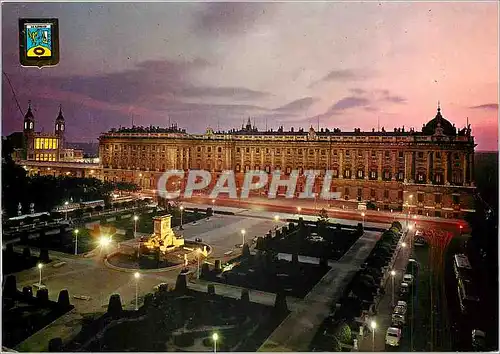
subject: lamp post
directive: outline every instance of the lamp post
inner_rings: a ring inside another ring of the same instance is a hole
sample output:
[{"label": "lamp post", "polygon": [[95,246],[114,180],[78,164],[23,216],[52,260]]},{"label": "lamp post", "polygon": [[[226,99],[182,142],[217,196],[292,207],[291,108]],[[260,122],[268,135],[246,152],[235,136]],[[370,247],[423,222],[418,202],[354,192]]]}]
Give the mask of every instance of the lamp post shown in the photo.
[{"label": "lamp post", "polygon": [[218,335],[217,333],[213,333],[212,337],[214,344],[214,353],[218,352],[217,351],[217,345]]},{"label": "lamp post", "polygon": [[183,230],[183,213],[184,207],[182,206],[180,206],[180,230]]},{"label": "lamp post", "polygon": [[69,219],[68,218],[68,212],[67,207],[69,204],[68,200],[67,202],[66,200],[64,204],[65,206],[65,220]]},{"label": "lamp post", "polygon": [[42,263],[38,263],[37,268],[38,266],[39,272],[39,287],[41,287],[42,283],[42,271],[43,265]]},{"label": "lamp post", "polygon": [[247,232],[243,229],[241,230],[242,238],[242,247],[244,246],[245,242],[245,234]]},{"label": "lamp post", "polygon": [[401,246],[402,246],[403,249],[406,248],[406,242],[403,242]]},{"label": "lamp post", "polygon": [[197,279],[201,278],[200,277],[200,255],[202,252],[202,251],[199,247],[197,250]]},{"label": "lamp post", "polygon": [[140,275],[139,271],[134,273],[135,283],[135,309],[137,312],[138,308],[138,286]]},{"label": "lamp post", "polygon": [[394,306],[395,289],[395,277],[396,273],[395,270],[393,270],[389,273],[391,274],[392,282],[392,306]]},{"label": "lamp post", "polygon": [[375,321],[373,319],[370,324],[370,326],[372,330],[372,350],[374,353],[375,349],[375,331],[377,327],[377,325]]},{"label": "lamp post", "polygon": [[364,229],[364,223],[365,213],[363,212],[361,213],[362,219],[362,225]]},{"label": "lamp post", "polygon": [[136,238],[137,222],[139,218],[137,215],[134,215],[134,238]]},{"label": "lamp post", "polygon": [[212,204],[214,207],[215,201],[215,199],[212,199]]},{"label": "lamp post", "polygon": [[302,214],[301,213],[301,207],[300,206],[298,207],[297,208],[298,215]]},{"label": "lamp post", "polygon": [[77,229],[74,230],[75,234],[75,255],[79,254],[78,253],[78,234],[79,230]]}]

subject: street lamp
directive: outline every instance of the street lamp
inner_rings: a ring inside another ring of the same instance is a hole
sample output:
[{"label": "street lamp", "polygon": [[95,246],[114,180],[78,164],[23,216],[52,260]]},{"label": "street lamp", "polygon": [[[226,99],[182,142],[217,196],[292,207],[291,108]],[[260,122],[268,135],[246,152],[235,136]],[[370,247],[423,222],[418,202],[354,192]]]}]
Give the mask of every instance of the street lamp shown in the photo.
[{"label": "street lamp", "polygon": [[247,232],[243,229],[241,230],[242,238],[242,247],[244,246],[245,242],[245,234]]},{"label": "street lamp", "polygon": [[279,215],[275,215],[274,217],[274,221],[278,222],[280,218]]},{"label": "street lamp", "polygon": [[183,230],[183,213],[184,207],[182,206],[180,206],[180,230]]},{"label": "street lamp", "polygon": [[298,215],[300,215],[301,211],[301,207],[300,206],[298,207],[297,208]]},{"label": "street lamp", "polygon": [[215,201],[215,199],[212,199],[212,204],[214,207]]},{"label": "street lamp", "polygon": [[396,273],[395,270],[393,270],[389,273],[391,274],[392,282],[392,306],[394,306],[395,289],[395,277]]},{"label": "street lamp", "polygon": [[134,276],[136,282],[135,285],[135,309],[137,312],[138,308],[138,284],[140,276],[140,273],[135,271]]},{"label": "street lamp", "polygon": [[401,248],[406,248],[406,244],[404,241],[401,246],[403,247]]},{"label": "street lamp", "polygon": [[79,230],[77,229],[74,230],[75,234],[75,255],[77,255],[78,251],[78,234]]},{"label": "street lamp", "polygon": [[362,223],[364,229],[364,222],[365,214],[363,211],[361,214],[362,218]]},{"label": "street lamp", "polygon": [[197,250],[197,279],[201,278],[200,277],[200,255],[202,252],[202,251],[199,247]]},{"label": "street lamp", "polygon": [[65,220],[69,219],[68,218],[68,214],[67,207],[69,204],[68,200],[67,202],[66,200],[64,204],[65,206]]},{"label": "street lamp", "polygon": [[42,283],[42,271],[43,265],[42,263],[38,263],[37,268],[38,266],[39,272],[39,287],[41,287]]},{"label": "street lamp", "polygon": [[212,337],[214,344],[214,353],[218,352],[217,351],[217,345],[218,335],[217,333],[213,333]]},{"label": "street lamp", "polygon": [[134,215],[134,238],[136,238],[137,220],[138,222],[139,217],[136,215]]},{"label": "street lamp", "polygon": [[413,225],[411,224],[407,226],[409,227],[408,228],[410,231],[413,230]]},{"label": "street lamp", "polygon": [[374,353],[375,349],[375,331],[377,327],[377,325],[375,321],[373,319],[370,324],[370,326],[372,330],[372,350]]}]

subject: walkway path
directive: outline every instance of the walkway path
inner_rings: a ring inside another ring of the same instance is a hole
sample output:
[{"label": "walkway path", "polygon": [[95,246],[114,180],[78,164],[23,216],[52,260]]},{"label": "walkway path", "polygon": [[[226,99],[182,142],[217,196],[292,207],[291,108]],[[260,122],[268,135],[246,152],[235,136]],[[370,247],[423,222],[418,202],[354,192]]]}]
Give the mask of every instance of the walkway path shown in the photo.
[{"label": "walkway path", "polygon": [[365,232],[350,249],[317,284],[305,298],[303,307],[297,311],[293,311],[271,335],[258,350],[262,352],[279,351],[309,351],[309,346],[319,327],[330,313],[331,306],[338,300],[347,285],[373,248],[379,237],[379,233],[369,232]]}]

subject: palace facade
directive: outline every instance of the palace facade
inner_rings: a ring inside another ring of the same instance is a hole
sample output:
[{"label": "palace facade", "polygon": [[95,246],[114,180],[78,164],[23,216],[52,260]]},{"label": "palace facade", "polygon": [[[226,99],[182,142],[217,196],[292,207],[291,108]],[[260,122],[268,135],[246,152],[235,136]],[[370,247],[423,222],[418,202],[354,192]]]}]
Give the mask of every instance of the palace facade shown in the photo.
[{"label": "palace facade", "polygon": [[[354,209],[359,202],[372,202],[378,209],[393,210],[403,210],[422,215],[458,218],[473,210],[474,176],[474,138],[469,125],[459,130],[442,116],[439,106],[436,116],[423,126],[421,131],[396,128],[392,131],[379,131],[363,132],[358,129],[348,132],[326,129],[314,130],[312,126],[308,131],[302,129],[286,131],[281,127],[277,130],[259,131],[249,122],[238,130],[219,133],[208,127],[205,134],[189,134],[175,126],[167,128],[139,127],[114,129],[100,136],[99,153],[103,179],[113,181],[124,181],[136,183],[144,189],[155,190],[159,179],[164,171],[173,170],[205,169],[213,172],[213,184],[222,170],[231,170],[235,172],[237,186],[242,186],[245,170],[263,170],[269,173],[278,170],[285,174],[297,169],[301,175],[304,170],[333,170],[332,192],[341,192],[342,198],[328,203],[338,206],[343,205]],[[296,193],[303,191],[305,183],[305,176],[299,176]],[[319,193],[319,183],[314,186]]]}]

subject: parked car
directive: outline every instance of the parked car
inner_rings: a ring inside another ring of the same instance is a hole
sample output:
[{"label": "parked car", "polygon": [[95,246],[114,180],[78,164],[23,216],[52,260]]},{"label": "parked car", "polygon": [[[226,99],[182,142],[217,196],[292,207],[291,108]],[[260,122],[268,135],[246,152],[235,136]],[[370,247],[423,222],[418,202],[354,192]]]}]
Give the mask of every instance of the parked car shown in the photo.
[{"label": "parked car", "polygon": [[409,292],[409,285],[407,283],[403,282],[400,286],[400,295],[401,297],[405,297]]},{"label": "parked car", "polygon": [[201,243],[202,242],[203,242],[201,238],[195,238],[195,242]]},{"label": "parked car", "polygon": [[405,301],[400,300],[398,301],[396,306],[399,307],[403,307],[405,310],[406,313],[407,307],[407,302]]},{"label": "parked car", "polygon": [[393,313],[391,317],[393,327],[394,326],[401,326],[405,324],[406,320],[405,315],[394,313]]},{"label": "parked car", "polygon": [[475,350],[479,350],[481,351],[485,349],[486,345],[486,335],[483,331],[476,329],[475,328],[472,332],[472,345]]},{"label": "parked car", "polygon": [[393,311],[394,314],[404,315],[402,316],[406,315],[407,309],[407,307],[403,306],[396,306]]},{"label": "parked car", "polygon": [[409,286],[413,285],[413,280],[414,278],[412,274],[407,274],[409,273],[405,274],[404,274],[403,278],[403,282],[408,284]]},{"label": "parked car", "polygon": [[394,347],[399,346],[402,332],[400,328],[393,327],[389,327],[386,333],[386,345],[388,345]]}]

